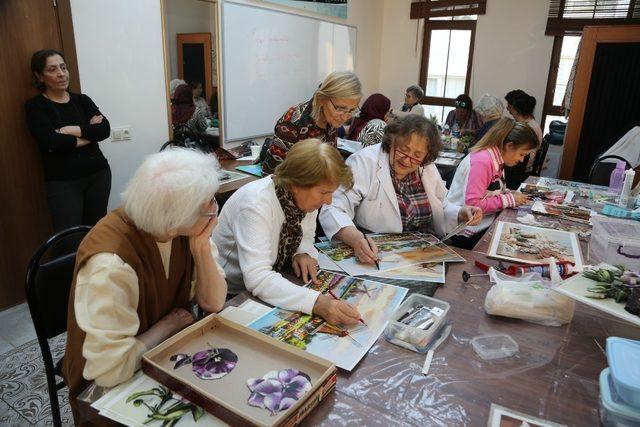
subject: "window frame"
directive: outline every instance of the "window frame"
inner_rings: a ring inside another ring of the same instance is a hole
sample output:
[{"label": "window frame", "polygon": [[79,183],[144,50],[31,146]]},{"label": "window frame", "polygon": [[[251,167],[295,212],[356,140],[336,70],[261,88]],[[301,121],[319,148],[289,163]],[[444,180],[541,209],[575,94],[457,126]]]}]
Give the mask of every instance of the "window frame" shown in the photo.
[{"label": "window frame", "polygon": [[545,93],[545,96],[540,124],[543,130],[545,128],[546,122],[546,118],[548,115],[555,116],[563,116],[563,107],[553,105],[553,102],[555,94],[555,89],[557,78],[563,41],[563,36],[555,36],[554,39]]},{"label": "window frame", "polygon": [[[476,27],[477,20],[431,20],[425,19],[423,35],[422,52],[419,80],[420,86],[426,89],[429,60],[429,54],[431,35],[431,30],[470,30],[471,32],[468,61],[466,75],[464,93],[468,95],[470,86]],[[422,104],[426,104],[447,107],[455,107],[455,98],[437,97],[424,95],[419,102]],[[448,69],[445,75],[445,80],[448,75]],[[446,91],[446,82],[445,84],[445,93]]]}]

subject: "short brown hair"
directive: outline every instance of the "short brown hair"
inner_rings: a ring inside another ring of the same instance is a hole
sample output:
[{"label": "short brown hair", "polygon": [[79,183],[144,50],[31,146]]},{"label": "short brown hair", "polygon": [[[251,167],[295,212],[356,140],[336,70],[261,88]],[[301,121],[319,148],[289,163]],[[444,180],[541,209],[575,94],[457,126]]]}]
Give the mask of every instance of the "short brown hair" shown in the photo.
[{"label": "short brown hair", "polygon": [[290,189],[292,185],[307,187],[315,186],[323,182],[331,182],[350,189],[353,185],[353,175],[350,167],[346,165],[342,156],[336,148],[317,139],[306,139],[293,145],[283,162],[277,166],[274,172],[274,180],[276,185]]},{"label": "short brown hair", "polygon": [[407,144],[412,134],[416,134],[426,139],[426,145],[427,153],[423,161],[422,166],[434,162],[442,148],[442,144],[438,130],[435,124],[423,116],[415,114],[410,114],[395,120],[385,126],[382,141],[382,151],[389,153],[392,147],[402,147]]}]

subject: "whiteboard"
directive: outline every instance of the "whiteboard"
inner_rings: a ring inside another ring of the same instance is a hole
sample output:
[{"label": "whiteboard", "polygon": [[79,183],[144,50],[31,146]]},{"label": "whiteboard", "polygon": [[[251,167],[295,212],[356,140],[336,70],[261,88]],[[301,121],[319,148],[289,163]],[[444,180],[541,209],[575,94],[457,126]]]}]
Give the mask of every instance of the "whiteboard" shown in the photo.
[{"label": "whiteboard", "polygon": [[275,123],[289,107],[310,99],[318,86],[330,72],[341,70],[355,70],[357,28],[296,14],[226,1],[221,3],[222,103],[223,133],[225,142],[273,134]]}]

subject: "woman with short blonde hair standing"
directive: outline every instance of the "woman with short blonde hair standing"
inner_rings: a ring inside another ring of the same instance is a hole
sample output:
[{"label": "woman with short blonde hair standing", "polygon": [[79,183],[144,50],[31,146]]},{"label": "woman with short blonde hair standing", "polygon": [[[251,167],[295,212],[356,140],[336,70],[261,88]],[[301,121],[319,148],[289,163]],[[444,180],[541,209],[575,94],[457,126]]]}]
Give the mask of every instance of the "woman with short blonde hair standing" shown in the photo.
[{"label": "woman with short blonde hair standing", "polygon": [[338,71],[329,74],[314,93],[312,99],[292,107],[277,121],[274,131],[275,135],[272,143],[269,147],[262,165],[263,174],[273,173],[275,169],[286,157],[291,147],[299,141],[310,138],[314,138],[336,147],[337,129],[352,117],[359,113],[358,105],[362,97],[362,87],[358,78],[353,72],[345,71]]},{"label": "woman with short blonde hair standing", "polygon": [[214,232],[213,239],[220,252],[220,262],[225,271],[231,294],[242,292],[245,288],[255,296],[272,305],[290,310],[317,314],[333,324],[356,324],[359,318],[357,310],[344,301],[337,301],[316,291],[296,285],[282,275],[290,269],[304,281],[315,281],[318,268],[318,253],[314,246],[317,211],[320,207],[331,202],[334,191],[340,186],[350,188],[353,184],[353,175],[337,149],[316,139],[308,139],[293,145],[286,158],[275,170],[275,174],[243,186],[230,197],[221,212],[219,226]]}]

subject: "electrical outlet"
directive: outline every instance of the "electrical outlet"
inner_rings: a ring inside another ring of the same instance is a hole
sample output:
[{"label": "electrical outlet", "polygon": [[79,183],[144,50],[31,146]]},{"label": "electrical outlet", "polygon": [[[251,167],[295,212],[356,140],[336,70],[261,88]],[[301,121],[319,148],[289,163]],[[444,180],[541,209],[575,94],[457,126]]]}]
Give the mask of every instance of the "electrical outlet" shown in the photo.
[{"label": "electrical outlet", "polygon": [[118,142],[127,141],[131,140],[131,131],[130,127],[120,127],[118,128],[112,128],[111,137],[112,142]]}]

